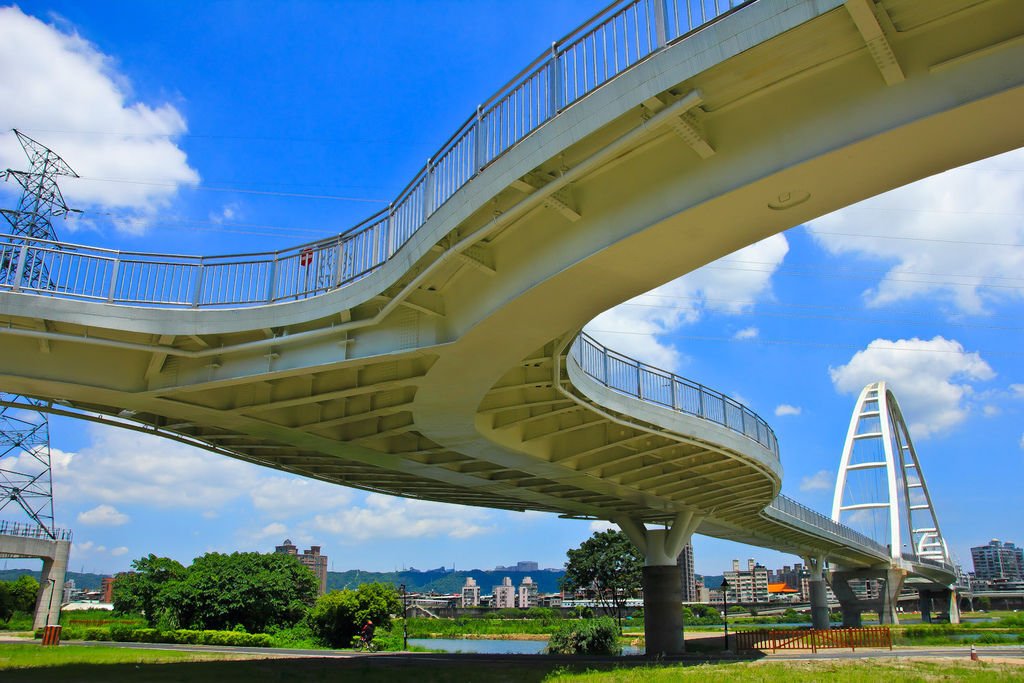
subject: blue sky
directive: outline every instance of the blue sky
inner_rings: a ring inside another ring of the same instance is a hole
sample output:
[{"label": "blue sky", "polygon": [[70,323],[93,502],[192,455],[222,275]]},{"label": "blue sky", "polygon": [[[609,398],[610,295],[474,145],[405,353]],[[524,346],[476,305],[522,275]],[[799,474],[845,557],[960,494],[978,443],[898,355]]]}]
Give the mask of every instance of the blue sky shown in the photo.
[{"label": "blue sky", "polygon": [[[59,152],[83,178],[61,183],[68,202],[84,213],[55,227],[66,241],[130,250],[206,254],[268,250],[335,234],[386,204],[483,99],[600,6],[566,2],[501,2],[290,3],[240,2],[160,3],[29,2],[0,10],[0,131],[17,127]],[[893,192],[763,241],[598,317],[589,329],[612,347],[729,393],[765,417],[779,436],[785,470],[784,492],[827,515],[850,411],[864,383],[887,380],[903,406],[950,549],[969,566],[969,548],[995,537],[1024,543],[1024,424],[1024,356],[1020,342],[1024,298],[1024,153],[1018,150]],[[149,551],[186,561],[206,551],[267,550],[284,538],[322,545],[334,569],[489,568],[528,559],[556,567],[592,530],[586,522],[388,498],[290,477],[161,440],[63,419],[51,420],[57,523],[75,529],[72,569],[113,573]],[[717,574],[734,558],[753,557],[773,567],[798,558],[696,536],[696,569]],[[25,165],[12,133],[0,134],[0,168]],[[16,195],[0,187],[4,206]]]}]

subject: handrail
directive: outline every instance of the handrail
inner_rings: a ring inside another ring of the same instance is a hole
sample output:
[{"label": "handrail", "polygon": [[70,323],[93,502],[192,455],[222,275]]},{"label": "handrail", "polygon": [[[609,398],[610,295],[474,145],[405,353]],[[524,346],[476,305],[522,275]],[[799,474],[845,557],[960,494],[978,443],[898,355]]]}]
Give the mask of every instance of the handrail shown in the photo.
[{"label": "handrail", "polygon": [[427,162],[388,207],[334,236],[278,251],[204,257],[111,250],[7,235],[0,237],[0,290],[124,305],[181,308],[231,307],[261,305],[313,297],[358,281],[391,259],[443,204],[484,169],[548,121],[606,83],[656,53],[706,27],[723,16],[757,0],[616,0],[552,45],[478,107]]},{"label": "handrail", "polygon": [[780,493],[765,510],[772,510],[793,517],[805,523],[836,535],[851,543],[856,544],[874,551],[882,557],[889,557],[889,551],[887,547],[871,538],[816,511]]},{"label": "handrail", "polygon": [[48,529],[40,525],[6,520],[0,520],[0,536],[12,536],[28,538],[36,538],[45,540],[68,541],[72,540],[73,535],[71,530],[59,528]]},{"label": "handrail", "polygon": [[768,423],[750,409],[724,394],[670,372],[652,366],[605,347],[582,331],[571,344],[570,353],[582,371],[592,378],[613,390],[659,406],[714,422],[751,439],[768,449],[778,460],[779,452],[776,436]]}]

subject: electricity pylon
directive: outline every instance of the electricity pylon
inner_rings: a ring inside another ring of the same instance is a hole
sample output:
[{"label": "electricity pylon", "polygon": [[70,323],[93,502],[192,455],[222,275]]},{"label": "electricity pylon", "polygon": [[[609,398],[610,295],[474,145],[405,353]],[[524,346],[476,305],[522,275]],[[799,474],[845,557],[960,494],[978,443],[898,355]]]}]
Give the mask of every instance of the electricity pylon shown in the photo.
[{"label": "electricity pylon", "polygon": [[[57,246],[42,244],[36,240],[57,241],[51,219],[72,212],[65,203],[56,180],[58,176],[79,177],[63,159],[42,144],[15,130],[16,135],[30,161],[30,171],[6,169],[4,180],[14,179],[22,186],[22,193],[15,209],[0,209],[11,227],[11,244],[21,248],[17,251],[4,251],[0,267],[0,285],[19,286],[35,289],[52,289],[45,255]],[[17,506],[50,537],[55,538],[49,429],[44,401],[0,392],[0,512],[9,506]]]}]

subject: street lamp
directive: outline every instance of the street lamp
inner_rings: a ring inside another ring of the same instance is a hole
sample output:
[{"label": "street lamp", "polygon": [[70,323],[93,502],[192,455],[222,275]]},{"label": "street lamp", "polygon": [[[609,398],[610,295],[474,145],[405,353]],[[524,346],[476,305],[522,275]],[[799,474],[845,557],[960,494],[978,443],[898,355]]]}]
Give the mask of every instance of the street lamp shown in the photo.
[{"label": "street lamp", "polygon": [[406,587],[403,582],[400,586],[400,590],[402,595],[403,609],[403,650],[408,650],[408,639],[407,616],[407,598]]},{"label": "street lamp", "polygon": [[729,651],[728,632],[728,594],[729,584],[727,580],[723,579],[721,586],[721,589],[723,593],[723,611],[724,633],[724,651]]}]

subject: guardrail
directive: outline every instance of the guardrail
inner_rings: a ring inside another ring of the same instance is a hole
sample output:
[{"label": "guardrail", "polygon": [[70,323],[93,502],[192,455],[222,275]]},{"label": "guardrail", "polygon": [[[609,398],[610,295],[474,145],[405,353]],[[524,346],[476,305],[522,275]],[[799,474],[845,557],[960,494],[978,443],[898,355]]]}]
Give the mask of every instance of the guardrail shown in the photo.
[{"label": "guardrail", "polygon": [[19,522],[0,520],[0,535],[15,536],[29,538],[35,538],[47,540],[64,540],[71,541],[73,535],[71,530],[56,528],[49,530],[36,524],[23,523]]},{"label": "guardrail", "polygon": [[951,572],[955,572],[954,566],[950,563],[938,559],[919,556],[912,553],[901,553],[902,559],[909,562],[915,562],[920,564],[924,564],[947,570]]},{"label": "guardrail", "polygon": [[876,552],[882,557],[889,557],[889,550],[886,546],[851,528],[834,521],[829,517],[817,512],[790,498],[781,494],[765,509],[790,516],[812,526],[829,532],[853,544],[868,548]]},{"label": "guardrail", "polygon": [[770,450],[778,460],[779,452],[776,436],[768,424],[753,411],[728,396],[670,372],[656,368],[607,348],[585,333],[580,333],[573,342],[570,352],[583,372],[604,385],[618,392],[683,413],[712,421],[753,440]]},{"label": "guardrail", "polygon": [[207,257],[117,251],[6,235],[0,237],[0,288],[49,296],[129,305],[183,308],[247,306],[302,299],[330,291],[359,280],[389,260],[437,209],[488,165],[557,114],[649,56],[703,28],[730,11],[756,0],[621,0],[611,4],[545,51],[485,102],[453,134],[387,208],[334,237],[279,251]]}]

